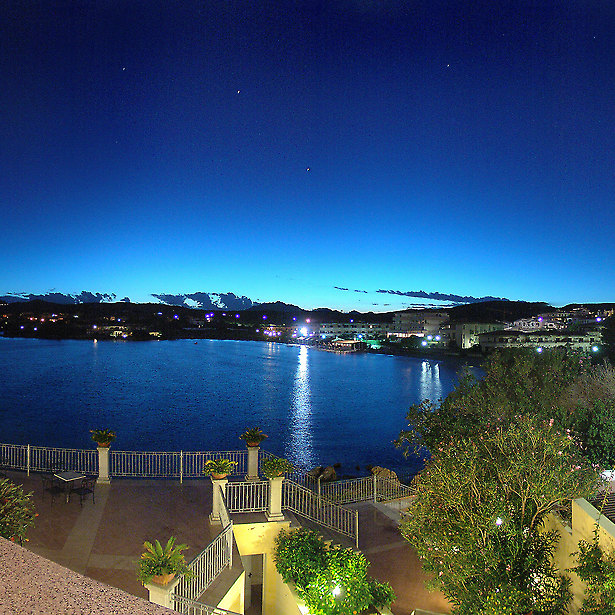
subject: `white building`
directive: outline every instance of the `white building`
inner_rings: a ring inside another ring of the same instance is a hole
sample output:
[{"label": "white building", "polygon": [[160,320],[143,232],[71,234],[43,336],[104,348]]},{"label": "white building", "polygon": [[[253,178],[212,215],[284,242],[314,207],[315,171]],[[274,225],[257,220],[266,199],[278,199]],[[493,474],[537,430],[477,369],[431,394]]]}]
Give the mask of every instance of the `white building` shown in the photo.
[{"label": "white building", "polygon": [[533,348],[539,350],[560,347],[565,347],[586,352],[596,351],[600,348],[601,340],[601,335],[599,331],[579,332],[545,331],[532,332],[512,331],[505,331],[501,330],[479,334],[481,352],[487,353],[495,349],[512,348]]},{"label": "white building", "polygon": [[504,329],[505,324],[498,323],[462,322],[450,323],[449,334],[451,339],[454,340],[459,349],[465,349],[472,348],[480,343],[479,335],[486,332],[497,331]]},{"label": "white building", "polygon": [[386,337],[392,326],[388,323],[375,323],[353,322],[345,323],[321,323],[318,328],[317,334],[323,339],[330,339],[340,337],[350,339],[354,339],[360,336],[367,339],[377,337]]},{"label": "white building", "polygon": [[393,318],[393,327],[390,334],[399,337],[408,337],[412,336],[425,337],[429,335],[435,336],[441,333],[440,328],[449,321],[448,313],[435,310],[422,310],[412,309],[401,312],[394,313]]}]

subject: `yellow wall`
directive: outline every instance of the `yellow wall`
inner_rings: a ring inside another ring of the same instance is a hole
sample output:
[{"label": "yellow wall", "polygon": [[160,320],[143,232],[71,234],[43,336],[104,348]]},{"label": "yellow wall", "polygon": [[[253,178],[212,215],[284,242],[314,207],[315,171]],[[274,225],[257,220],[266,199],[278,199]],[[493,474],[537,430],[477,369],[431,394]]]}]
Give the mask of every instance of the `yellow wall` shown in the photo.
[{"label": "yellow wall", "polygon": [[[567,570],[577,564],[576,558],[571,554],[578,551],[578,544],[581,539],[590,542],[593,538],[595,523],[599,516],[599,512],[583,498],[573,501],[572,508],[572,528],[565,526],[557,516],[549,515],[545,522],[545,530],[556,529],[560,535],[560,541],[554,555],[554,562],[561,572],[568,574],[572,581],[573,600],[569,608],[569,614],[577,615],[581,606],[584,595],[584,585],[576,574]],[[600,544],[605,550],[615,549],[615,524],[601,515],[599,525],[599,536]]]},{"label": "yellow wall", "polygon": [[297,600],[289,586],[285,584],[275,568],[273,554],[275,545],[274,540],[281,529],[287,529],[291,526],[289,521],[283,522],[235,523],[233,527],[236,543],[239,551],[242,556],[258,554],[264,554],[263,563],[263,615],[303,615],[297,604]]},{"label": "yellow wall", "polygon": [[219,608],[234,612],[242,615],[245,611],[244,599],[245,583],[245,572],[242,572],[241,574],[235,582],[216,606]]}]

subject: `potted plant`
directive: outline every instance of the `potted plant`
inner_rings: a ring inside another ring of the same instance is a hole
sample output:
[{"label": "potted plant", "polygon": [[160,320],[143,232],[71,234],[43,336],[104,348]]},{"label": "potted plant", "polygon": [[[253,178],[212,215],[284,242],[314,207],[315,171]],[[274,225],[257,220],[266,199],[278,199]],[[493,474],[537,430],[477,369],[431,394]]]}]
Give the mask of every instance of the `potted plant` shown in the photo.
[{"label": "potted plant", "polygon": [[94,429],[90,431],[93,442],[94,440],[100,447],[108,448],[110,444],[116,437],[116,433],[108,429]]},{"label": "potted plant", "polygon": [[262,471],[266,478],[274,478],[282,476],[284,473],[293,472],[295,468],[292,463],[285,459],[272,456],[264,459],[261,465]]},{"label": "potted plant", "polygon": [[254,428],[248,429],[238,437],[245,441],[248,447],[254,447],[259,446],[260,442],[267,438],[268,436],[262,432],[260,428]]},{"label": "potted plant", "polygon": [[182,552],[188,548],[186,544],[175,545],[175,537],[171,536],[164,547],[157,539],[152,543],[146,541],[143,546],[146,550],[142,553],[137,574],[138,578],[144,585],[151,582],[161,585],[166,585],[178,574],[191,575]]},{"label": "potted plant", "polygon": [[230,473],[231,473],[238,464],[238,462],[227,459],[218,459],[205,461],[204,472],[210,475],[215,479],[223,479]]}]

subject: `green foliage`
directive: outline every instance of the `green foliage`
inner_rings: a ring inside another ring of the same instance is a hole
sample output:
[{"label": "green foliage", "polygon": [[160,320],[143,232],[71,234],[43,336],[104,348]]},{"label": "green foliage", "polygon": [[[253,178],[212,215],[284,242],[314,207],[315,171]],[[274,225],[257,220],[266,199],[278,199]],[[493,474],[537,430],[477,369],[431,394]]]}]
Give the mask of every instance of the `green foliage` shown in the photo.
[{"label": "green foliage", "polygon": [[116,436],[115,432],[108,429],[94,429],[90,431],[92,440],[99,444],[106,444],[110,443],[115,440]]},{"label": "green foliage", "polygon": [[294,582],[299,595],[304,599],[312,615],[347,615],[360,612],[372,604],[376,606],[388,606],[396,598],[388,583],[380,583],[367,576],[368,562],[363,554],[355,552],[351,549],[328,548],[316,533],[308,529],[301,528],[293,531],[282,530],[276,539],[274,554],[276,568],[286,582]]},{"label": "green foliage", "polygon": [[402,534],[418,552],[426,571],[435,574],[431,586],[441,590],[455,606],[455,613],[466,615],[477,613],[522,613],[533,611],[535,615],[554,615],[562,612],[569,599],[568,580],[558,574],[550,560],[558,538],[556,533],[541,531],[545,516],[562,502],[592,494],[598,479],[598,473],[581,454],[578,444],[570,435],[529,416],[517,416],[505,425],[497,425],[470,438],[454,439],[439,443],[417,482],[418,495],[401,526]]},{"label": "green foliage", "polygon": [[32,502],[32,493],[24,494],[22,486],[15,484],[7,479],[0,479],[0,536],[20,544],[26,539],[26,533],[28,528],[34,525],[34,520],[37,515]]},{"label": "green foliage", "polygon": [[249,444],[258,444],[269,436],[265,435],[260,428],[254,427],[247,430],[238,437],[243,440]]},{"label": "green foliage", "polygon": [[315,532],[306,528],[300,528],[291,531],[281,530],[275,540],[275,551],[274,556],[276,568],[286,583],[293,582],[300,586],[305,587],[318,572],[326,567],[327,554],[325,544]]},{"label": "green foliage", "polygon": [[615,315],[605,320],[602,332],[602,344],[605,353],[611,362],[615,363]]},{"label": "green foliage", "polygon": [[182,552],[188,549],[186,544],[175,545],[176,538],[171,536],[164,547],[157,539],[152,543],[146,541],[144,544],[145,551],[141,556],[138,569],[137,577],[144,584],[151,582],[152,577],[171,573],[180,574],[190,574]]},{"label": "green foliage", "polygon": [[[401,432],[397,442],[398,446],[419,451],[423,446],[431,450],[440,442],[452,437],[471,437],[475,434],[509,422],[519,415],[536,416],[546,421],[552,421],[561,429],[568,429],[578,437],[592,460],[604,464],[614,459],[610,446],[611,439],[600,432],[601,428],[611,429],[609,411],[599,408],[600,403],[615,403],[615,370],[608,364],[592,365],[590,358],[578,352],[564,349],[555,349],[539,354],[531,350],[511,350],[492,354],[484,365],[485,376],[481,381],[468,373],[462,374],[458,385],[439,405],[427,400],[411,407],[406,417],[409,428]],[[592,421],[597,422],[592,429]]]},{"label": "green foliage", "polygon": [[262,462],[261,467],[262,471],[266,478],[275,478],[281,476],[286,473],[292,472],[296,469],[290,462],[285,459],[272,456],[265,458]]},{"label": "green foliage", "polygon": [[231,473],[238,464],[238,462],[229,459],[223,458],[225,459],[206,460],[204,467],[204,473],[209,474],[214,474],[218,475],[227,474]]},{"label": "green foliage", "polygon": [[615,402],[612,401],[596,400],[589,414],[588,426],[586,432],[586,439],[587,455],[592,462],[604,464],[607,468],[615,468]]},{"label": "green foliage", "polygon": [[579,551],[576,555],[579,564],[573,569],[586,585],[585,599],[579,614],[584,615],[615,615],[615,551],[604,552],[599,543],[597,528],[595,529],[593,541],[589,542],[579,541]]}]

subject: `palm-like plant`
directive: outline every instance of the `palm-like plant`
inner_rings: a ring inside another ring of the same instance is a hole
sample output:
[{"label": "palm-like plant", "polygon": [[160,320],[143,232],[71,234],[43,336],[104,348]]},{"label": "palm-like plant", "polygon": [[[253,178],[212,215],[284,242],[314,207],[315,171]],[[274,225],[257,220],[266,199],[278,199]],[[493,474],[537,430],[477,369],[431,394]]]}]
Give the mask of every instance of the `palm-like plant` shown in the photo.
[{"label": "palm-like plant", "polygon": [[295,468],[292,463],[285,459],[272,456],[264,459],[261,465],[262,471],[266,478],[275,478],[281,476],[286,473],[293,472]]},{"label": "palm-like plant", "polygon": [[260,442],[267,438],[267,434],[263,433],[260,428],[254,427],[247,430],[238,437],[245,441],[248,446],[259,446]]},{"label": "palm-like plant", "polygon": [[232,472],[238,464],[238,462],[227,459],[217,459],[205,461],[204,469],[204,473],[212,475],[215,477],[220,477],[225,476]]},{"label": "palm-like plant", "polygon": [[[183,575],[191,574],[186,564],[184,556],[182,552],[189,548],[186,544],[175,545],[176,538],[171,536],[164,547],[157,539],[152,543],[146,541],[144,544],[145,551],[142,553],[137,574],[139,580],[144,584],[157,581],[156,577],[163,577],[167,575],[185,574]],[[172,578],[171,575],[166,582]]]}]

